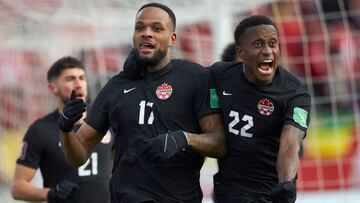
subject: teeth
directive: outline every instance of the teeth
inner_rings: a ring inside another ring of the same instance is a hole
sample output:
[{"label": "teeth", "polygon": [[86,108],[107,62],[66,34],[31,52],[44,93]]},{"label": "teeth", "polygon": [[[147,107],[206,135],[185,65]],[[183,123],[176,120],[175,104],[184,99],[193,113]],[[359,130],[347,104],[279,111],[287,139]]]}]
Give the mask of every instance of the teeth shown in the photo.
[{"label": "teeth", "polygon": [[272,60],[270,59],[266,60],[261,61],[264,63],[272,63]]},{"label": "teeth", "polygon": [[141,46],[152,46],[152,44],[150,43],[141,43]]}]

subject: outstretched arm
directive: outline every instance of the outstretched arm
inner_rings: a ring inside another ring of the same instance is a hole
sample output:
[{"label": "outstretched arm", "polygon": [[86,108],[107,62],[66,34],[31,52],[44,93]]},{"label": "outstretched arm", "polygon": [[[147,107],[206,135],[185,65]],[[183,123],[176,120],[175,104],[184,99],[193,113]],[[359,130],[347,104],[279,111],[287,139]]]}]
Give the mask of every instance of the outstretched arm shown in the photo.
[{"label": "outstretched arm", "polygon": [[188,146],[195,151],[204,156],[219,158],[225,155],[226,150],[226,146],[225,133],[221,115],[220,113],[213,113],[205,116],[201,118],[199,122],[202,130],[204,134],[195,134],[186,132],[186,137],[188,142]]}]

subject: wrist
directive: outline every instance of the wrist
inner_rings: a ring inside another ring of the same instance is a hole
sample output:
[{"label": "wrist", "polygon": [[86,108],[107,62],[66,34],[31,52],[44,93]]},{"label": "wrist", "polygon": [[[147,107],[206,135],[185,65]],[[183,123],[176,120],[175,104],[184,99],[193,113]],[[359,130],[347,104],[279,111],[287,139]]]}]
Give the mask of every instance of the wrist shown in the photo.
[{"label": "wrist", "polygon": [[187,142],[189,144],[187,145],[191,145],[189,143],[189,136],[187,132],[183,131],[184,134]]}]

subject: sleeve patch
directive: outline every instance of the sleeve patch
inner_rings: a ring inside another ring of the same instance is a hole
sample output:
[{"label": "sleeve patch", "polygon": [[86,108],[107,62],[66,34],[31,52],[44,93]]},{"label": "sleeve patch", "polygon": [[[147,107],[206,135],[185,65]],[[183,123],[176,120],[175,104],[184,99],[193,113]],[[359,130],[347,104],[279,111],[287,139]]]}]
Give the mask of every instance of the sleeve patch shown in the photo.
[{"label": "sleeve patch", "polygon": [[210,107],[213,108],[219,108],[219,102],[217,94],[216,89],[212,88],[210,90]]},{"label": "sleeve patch", "polygon": [[306,122],[307,122],[308,111],[305,110],[301,108],[297,107],[295,107],[293,113],[293,120],[301,126],[306,128],[308,127]]}]

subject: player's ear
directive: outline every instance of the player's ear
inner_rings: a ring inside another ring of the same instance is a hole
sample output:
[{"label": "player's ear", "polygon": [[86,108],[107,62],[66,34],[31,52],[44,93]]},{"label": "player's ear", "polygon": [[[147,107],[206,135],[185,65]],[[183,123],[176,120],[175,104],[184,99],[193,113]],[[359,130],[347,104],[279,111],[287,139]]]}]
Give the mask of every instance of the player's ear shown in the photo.
[{"label": "player's ear", "polygon": [[48,88],[51,93],[56,96],[57,96],[58,92],[58,89],[56,85],[52,82],[48,84]]},{"label": "player's ear", "polygon": [[242,59],[240,60],[245,60],[245,53],[242,47],[243,46],[238,45],[237,44],[235,49],[237,58]]},{"label": "player's ear", "polygon": [[170,35],[169,40],[169,47],[171,47],[175,44],[176,38],[176,33],[174,32]]}]

